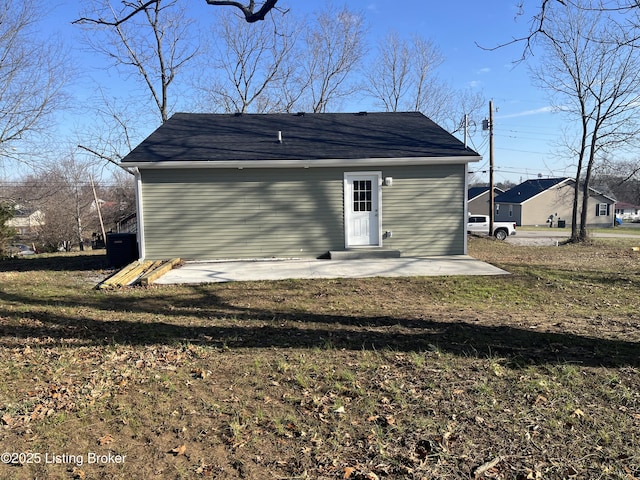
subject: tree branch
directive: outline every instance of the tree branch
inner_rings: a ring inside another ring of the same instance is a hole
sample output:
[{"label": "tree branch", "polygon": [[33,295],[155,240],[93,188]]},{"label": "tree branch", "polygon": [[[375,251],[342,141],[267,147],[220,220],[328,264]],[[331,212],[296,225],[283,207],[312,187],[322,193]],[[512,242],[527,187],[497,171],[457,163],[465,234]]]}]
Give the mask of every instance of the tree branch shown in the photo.
[{"label": "tree branch", "polygon": [[255,0],[250,0],[248,5],[246,6],[239,2],[235,1],[227,1],[205,0],[208,5],[217,6],[232,6],[241,10],[245,17],[245,20],[249,23],[253,23],[259,21],[264,20],[268,12],[274,8],[278,0],[266,0],[258,10],[254,12],[255,4]]},{"label": "tree branch", "polygon": [[[252,23],[259,21],[264,20],[266,16],[277,4],[278,0],[266,0],[258,10],[254,12],[255,6],[255,0],[249,0],[248,6],[236,1],[205,0],[208,5],[217,6],[232,6],[241,10],[247,22]],[[157,4],[159,0],[149,0],[135,8],[128,14],[122,18],[112,21],[108,21],[101,18],[94,18],[82,17],[72,22],[74,24],[83,24],[88,23],[112,26],[118,26],[127,21],[139,13],[145,10],[154,4]]]},{"label": "tree branch", "polygon": [[133,175],[134,174],[129,168],[125,167],[111,158],[96,151],[88,147],[81,145],[77,145],[78,147],[79,148],[84,150],[96,156],[101,159],[105,160],[119,167],[128,173]]},{"label": "tree branch", "polygon": [[101,18],[95,19],[86,17],[82,17],[78,19],[73,21],[72,24],[76,24],[91,23],[112,26],[118,26],[130,19],[140,12],[145,10],[153,4],[157,4],[159,0],[148,0],[148,1],[140,5],[133,10],[127,15],[121,19],[117,19],[114,21],[107,21]]}]

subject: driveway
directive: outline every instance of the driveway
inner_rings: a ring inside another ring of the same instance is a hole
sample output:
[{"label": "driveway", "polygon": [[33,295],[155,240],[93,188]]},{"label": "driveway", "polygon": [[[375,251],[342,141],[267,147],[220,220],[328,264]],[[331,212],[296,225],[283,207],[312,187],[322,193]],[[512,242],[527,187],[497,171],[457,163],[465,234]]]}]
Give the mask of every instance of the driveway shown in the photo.
[{"label": "driveway", "polygon": [[486,263],[465,255],[458,256],[424,257],[414,258],[410,257],[374,259],[335,260],[299,259],[286,259],[234,261],[187,262],[182,266],[169,272],[153,283],[160,284],[189,284],[242,281],[296,279],[385,277],[425,276],[478,275],[504,275],[508,272]]},{"label": "driveway", "polygon": [[[529,230],[522,230],[518,229],[516,235],[508,237],[505,241],[515,245],[544,246],[551,245],[557,245],[570,237],[571,233],[571,228],[547,228],[549,229]],[[592,233],[593,238],[633,238],[633,234],[626,233],[616,229],[612,229],[611,233]],[[640,236],[636,237],[640,240]]]}]

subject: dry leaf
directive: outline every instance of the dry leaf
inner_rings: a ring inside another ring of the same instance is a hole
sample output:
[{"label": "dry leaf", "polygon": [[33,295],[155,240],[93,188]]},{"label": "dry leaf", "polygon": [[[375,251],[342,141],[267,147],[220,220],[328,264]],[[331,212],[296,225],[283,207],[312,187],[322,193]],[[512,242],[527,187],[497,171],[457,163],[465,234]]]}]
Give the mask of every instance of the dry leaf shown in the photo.
[{"label": "dry leaf", "polygon": [[586,415],[585,414],[581,409],[577,408],[572,414],[573,417],[580,418],[582,418]]},{"label": "dry leaf", "polygon": [[184,455],[186,451],[186,445],[184,444],[182,445],[181,445],[172,449],[169,453],[171,453],[175,456],[177,456]]},{"label": "dry leaf", "polygon": [[341,406],[334,410],[334,413],[338,413],[341,414],[345,413],[345,407],[343,406]]},{"label": "dry leaf", "polygon": [[535,473],[533,470],[529,469],[527,469],[528,473],[526,479],[529,480],[538,480],[542,479],[542,473],[536,470]]},{"label": "dry leaf", "polygon": [[196,369],[193,369],[191,372],[194,377],[204,379],[207,377],[207,371],[202,369],[198,369],[200,368]]},{"label": "dry leaf", "polygon": [[98,443],[100,446],[107,445],[113,442],[114,441],[113,437],[109,434],[107,434],[99,438],[98,439]]},{"label": "dry leaf", "polygon": [[79,479],[81,480],[87,477],[84,471],[75,467],[74,467],[71,473],[72,473],[74,479]]},{"label": "dry leaf", "polygon": [[490,461],[485,463],[479,467],[474,471],[474,476],[477,478],[483,475],[484,473],[493,468],[502,460],[501,457],[496,457],[496,458]]},{"label": "dry leaf", "polygon": [[355,468],[351,467],[345,467],[344,469],[344,473],[343,478],[345,479],[349,479],[351,476],[356,470]]},{"label": "dry leaf", "polygon": [[545,396],[541,395],[538,395],[533,403],[537,405],[541,403],[547,403],[548,401],[548,400]]}]

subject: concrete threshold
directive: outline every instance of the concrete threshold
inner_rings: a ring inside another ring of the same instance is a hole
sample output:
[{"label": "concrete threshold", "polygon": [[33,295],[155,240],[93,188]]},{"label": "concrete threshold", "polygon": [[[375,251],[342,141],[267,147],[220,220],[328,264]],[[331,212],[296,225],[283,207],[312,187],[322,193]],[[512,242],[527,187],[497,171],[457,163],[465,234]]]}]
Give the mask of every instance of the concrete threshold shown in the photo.
[{"label": "concrete threshold", "polygon": [[402,253],[398,250],[382,249],[347,249],[349,250],[329,251],[329,258],[332,260],[343,260],[366,259],[400,258]]}]

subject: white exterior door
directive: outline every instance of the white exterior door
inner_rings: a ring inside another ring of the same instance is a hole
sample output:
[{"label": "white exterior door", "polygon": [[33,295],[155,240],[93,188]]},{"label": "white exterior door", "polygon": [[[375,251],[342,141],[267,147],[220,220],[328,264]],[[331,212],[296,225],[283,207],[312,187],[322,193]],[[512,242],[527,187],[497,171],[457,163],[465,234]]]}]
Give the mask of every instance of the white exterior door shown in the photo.
[{"label": "white exterior door", "polygon": [[354,247],[381,246],[381,194],[380,190],[381,184],[381,172],[352,172],[344,174],[345,223],[345,243],[347,248]]}]

